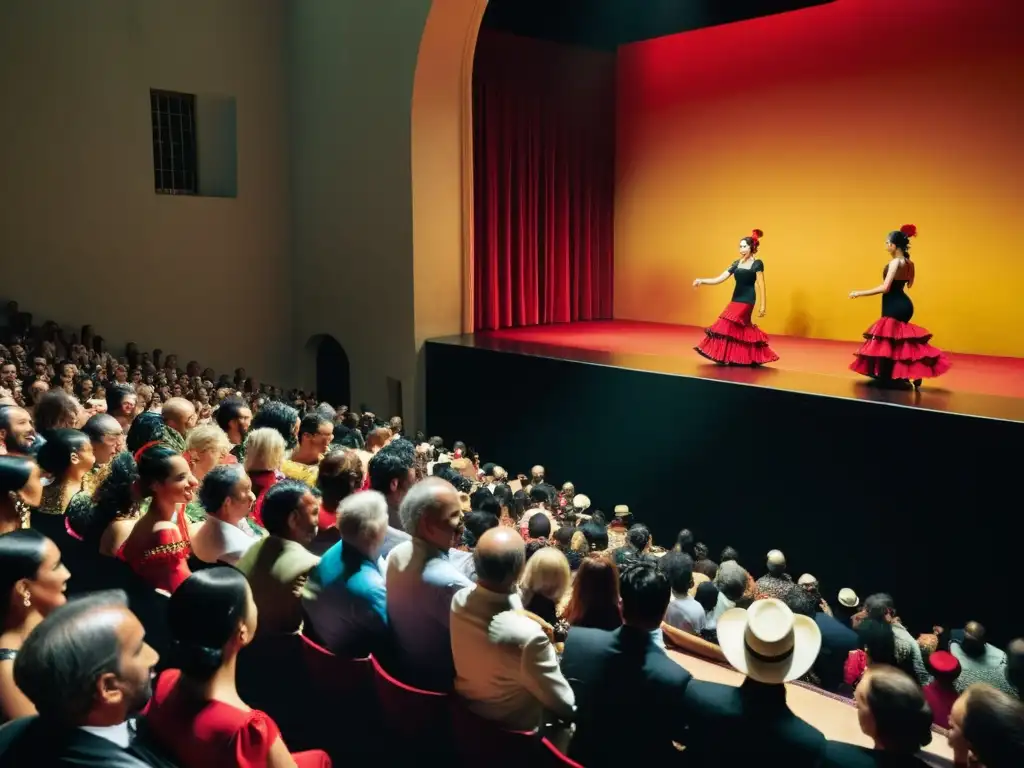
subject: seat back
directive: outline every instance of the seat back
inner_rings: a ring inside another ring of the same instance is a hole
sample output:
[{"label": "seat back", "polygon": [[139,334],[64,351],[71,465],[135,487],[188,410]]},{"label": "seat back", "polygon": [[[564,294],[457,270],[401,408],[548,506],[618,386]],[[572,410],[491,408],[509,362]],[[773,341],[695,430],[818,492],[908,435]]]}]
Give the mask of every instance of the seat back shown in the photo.
[{"label": "seat back", "polygon": [[451,723],[449,709],[449,694],[420,689],[402,682],[387,672],[375,657],[371,655],[374,677],[374,685],[384,721],[392,735],[414,750],[414,754],[421,758],[426,755],[435,756],[451,752]]}]

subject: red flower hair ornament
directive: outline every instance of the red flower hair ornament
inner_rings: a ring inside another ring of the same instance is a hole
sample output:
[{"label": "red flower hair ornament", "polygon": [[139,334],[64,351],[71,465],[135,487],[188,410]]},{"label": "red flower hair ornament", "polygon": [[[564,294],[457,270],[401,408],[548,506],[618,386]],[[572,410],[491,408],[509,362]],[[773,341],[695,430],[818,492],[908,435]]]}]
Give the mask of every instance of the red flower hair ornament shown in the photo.
[{"label": "red flower hair ornament", "polygon": [[753,229],[751,235],[751,237],[755,244],[759,242],[759,241],[764,235],[763,231],[759,229]]},{"label": "red flower hair ornament", "polygon": [[900,227],[899,231],[909,238],[916,237],[917,233],[917,227],[911,224],[907,224]]}]

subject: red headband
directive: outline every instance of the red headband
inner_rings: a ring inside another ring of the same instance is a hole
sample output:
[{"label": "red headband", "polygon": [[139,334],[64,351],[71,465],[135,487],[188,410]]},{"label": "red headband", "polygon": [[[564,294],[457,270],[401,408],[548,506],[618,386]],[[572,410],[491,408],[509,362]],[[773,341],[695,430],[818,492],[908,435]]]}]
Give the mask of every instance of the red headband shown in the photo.
[{"label": "red headband", "polygon": [[915,237],[917,233],[917,227],[911,224],[907,224],[902,226],[899,231],[909,238]]},{"label": "red headband", "polygon": [[760,238],[764,235],[763,231],[759,229],[753,229],[752,232],[751,237],[754,242],[758,242]]},{"label": "red headband", "polygon": [[138,462],[145,451],[154,446],[159,445],[161,441],[155,440],[146,443],[137,450],[132,456],[137,464]]}]

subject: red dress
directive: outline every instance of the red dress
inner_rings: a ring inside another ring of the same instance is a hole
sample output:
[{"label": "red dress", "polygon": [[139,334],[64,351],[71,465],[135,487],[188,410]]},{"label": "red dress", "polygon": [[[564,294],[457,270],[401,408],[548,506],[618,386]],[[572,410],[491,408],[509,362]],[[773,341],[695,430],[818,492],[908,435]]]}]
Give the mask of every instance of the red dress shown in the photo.
[{"label": "red dress", "polygon": [[[916,381],[920,379],[937,377],[948,371],[951,365],[947,354],[930,344],[932,334],[924,328],[910,323],[914,313],[913,303],[905,291],[908,281],[895,279],[890,284],[889,291],[882,294],[882,317],[863,334],[865,341],[855,354],[856,358],[849,368],[860,374],[885,381],[894,380]],[[888,271],[888,264],[883,271],[883,281]]]},{"label": "red dress", "polygon": [[739,266],[739,260],[733,262],[728,271],[733,275],[736,283],[732,299],[713,325],[705,329],[705,337],[695,349],[700,355],[721,365],[756,366],[777,361],[779,357],[769,346],[768,336],[751,322],[756,295],[756,274],[764,269],[762,260],[755,259],[749,268]]},{"label": "red dress", "polygon": [[[175,690],[182,673],[179,669],[163,671],[156,683],[153,695],[144,713],[146,721],[156,740],[182,765],[191,768],[225,768],[229,766],[243,768],[265,768],[272,744],[281,736],[278,727],[268,715],[258,710],[245,711],[223,702],[213,701],[202,702],[191,700]],[[291,754],[299,768],[331,768],[331,759],[323,751],[307,751]]]},{"label": "red dress", "polygon": [[116,556],[129,564],[133,571],[152,587],[171,593],[192,574],[187,562],[191,549],[185,505],[178,505],[176,530],[165,529],[152,532],[151,537],[146,538],[130,536],[119,549]]}]

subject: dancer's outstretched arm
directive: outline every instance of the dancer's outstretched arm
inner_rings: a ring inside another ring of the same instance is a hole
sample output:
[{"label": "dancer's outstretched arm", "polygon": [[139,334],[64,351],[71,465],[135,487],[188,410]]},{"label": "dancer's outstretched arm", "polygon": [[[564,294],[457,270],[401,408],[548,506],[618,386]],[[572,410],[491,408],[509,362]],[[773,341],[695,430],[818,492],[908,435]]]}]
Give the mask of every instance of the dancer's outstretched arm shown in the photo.
[{"label": "dancer's outstretched arm", "polygon": [[853,299],[887,293],[890,289],[896,273],[900,260],[898,259],[893,259],[888,266],[885,278],[882,284],[871,289],[863,291],[853,291],[849,294],[849,298]]},{"label": "dancer's outstretched arm", "polygon": [[722,274],[715,278],[699,278],[694,281],[693,287],[698,287],[702,285],[717,285],[725,281],[730,277],[731,273],[729,269],[727,269]]},{"label": "dancer's outstretched arm", "polygon": [[756,272],[756,284],[760,298],[760,304],[759,317],[764,317],[766,314],[766,283],[763,270]]}]

